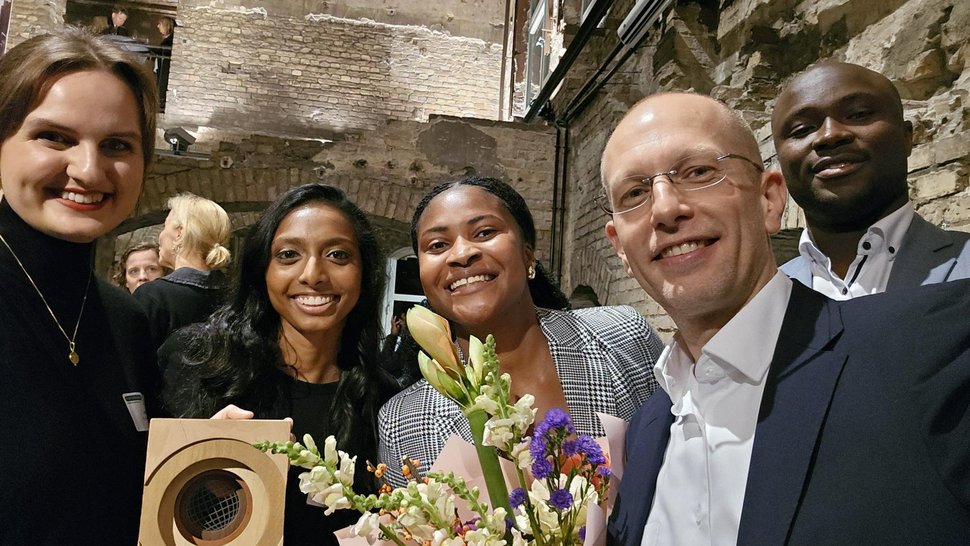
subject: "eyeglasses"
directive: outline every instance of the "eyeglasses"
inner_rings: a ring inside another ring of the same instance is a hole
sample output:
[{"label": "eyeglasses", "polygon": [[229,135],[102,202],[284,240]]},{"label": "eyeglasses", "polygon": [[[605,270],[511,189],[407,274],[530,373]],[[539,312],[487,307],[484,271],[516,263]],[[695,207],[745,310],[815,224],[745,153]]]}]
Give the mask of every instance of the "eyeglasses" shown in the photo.
[{"label": "eyeglasses", "polygon": [[727,174],[720,163],[727,159],[740,159],[752,165],[760,172],[764,171],[764,166],[740,155],[728,153],[718,156],[702,155],[683,159],[676,168],[648,176],[644,175],[635,175],[626,177],[613,186],[616,197],[612,198],[603,191],[597,198],[597,205],[608,214],[623,214],[636,209],[652,201],[652,190],[657,177],[666,177],[670,184],[682,191],[694,191],[709,188],[718,184],[726,178]]}]

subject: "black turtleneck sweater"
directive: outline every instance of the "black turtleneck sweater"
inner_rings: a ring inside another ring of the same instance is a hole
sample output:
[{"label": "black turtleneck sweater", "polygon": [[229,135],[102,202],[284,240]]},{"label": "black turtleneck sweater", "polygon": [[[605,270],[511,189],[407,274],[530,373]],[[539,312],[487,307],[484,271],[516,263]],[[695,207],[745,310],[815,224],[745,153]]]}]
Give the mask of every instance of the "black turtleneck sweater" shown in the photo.
[{"label": "black turtleneck sweater", "polygon": [[[0,469],[0,544],[63,545],[136,545],[141,500],[147,432],[138,432],[122,395],[139,391],[146,399],[149,416],[156,415],[158,385],[145,314],[130,296],[96,277],[92,279],[75,343],[80,362],[76,367],[68,359],[69,348],[42,301],[6,247],[0,244]],[[69,336],[73,333],[89,276],[93,245],[70,243],[44,235],[30,227],[4,202],[0,203],[0,231],[31,275]]]}]

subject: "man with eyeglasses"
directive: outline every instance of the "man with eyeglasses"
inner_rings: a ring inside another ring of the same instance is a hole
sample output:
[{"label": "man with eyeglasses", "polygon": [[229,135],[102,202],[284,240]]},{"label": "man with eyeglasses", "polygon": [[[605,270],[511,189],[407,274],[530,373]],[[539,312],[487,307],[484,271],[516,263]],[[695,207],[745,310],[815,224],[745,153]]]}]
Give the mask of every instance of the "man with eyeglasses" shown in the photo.
[{"label": "man with eyeglasses", "polygon": [[908,298],[876,296],[838,303],[792,281],[777,269],[767,237],[779,229],[787,193],[780,173],[763,170],[757,143],[744,121],[721,103],[697,94],[660,94],[635,104],[612,133],[602,157],[603,205],[609,213],[606,232],[628,272],[669,313],[679,330],[653,369],[661,387],[631,420],[626,439],[626,465],[609,525],[611,545],[743,544],[970,543],[970,414],[970,283],[963,281],[923,288]]},{"label": "man with eyeglasses", "polygon": [[772,131],[779,162],[792,197],[804,210],[807,226],[799,241],[799,256],[782,266],[783,272],[831,298],[842,300],[904,287],[936,283],[970,277],[970,233],[943,230],[916,214],[908,197],[907,162],[912,146],[912,124],[904,119],[900,96],[890,81],[880,74],[855,64],[827,62],[814,65],[794,78],[780,94],[772,114]]}]

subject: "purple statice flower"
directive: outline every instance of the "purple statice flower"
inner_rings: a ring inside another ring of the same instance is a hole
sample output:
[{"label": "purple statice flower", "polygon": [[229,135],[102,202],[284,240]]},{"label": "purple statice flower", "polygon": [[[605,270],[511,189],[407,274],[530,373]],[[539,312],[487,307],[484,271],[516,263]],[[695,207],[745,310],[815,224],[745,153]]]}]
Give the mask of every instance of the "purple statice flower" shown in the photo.
[{"label": "purple statice flower", "polygon": [[579,452],[579,442],[576,440],[568,440],[562,443],[562,452],[565,457],[571,457],[575,455]]},{"label": "purple statice flower", "polygon": [[[600,465],[605,464],[606,460],[600,447],[590,436],[584,435],[580,435],[575,441],[575,453],[580,453],[585,455],[589,463],[593,465]],[[566,447],[564,444],[564,451]]]},{"label": "purple statice flower", "polygon": [[573,504],[573,495],[566,489],[557,489],[550,494],[550,499],[549,501],[552,506],[560,510],[564,510],[570,508]]},{"label": "purple statice flower", "polygon": [[547,411],[541,424],[545,424],[546,431],[556,428],[564,429],[571,433],[575,432],[570,417],[566,412],[559,408],[553,408]]},{"label": "purple statice flower", "polygon": [[512,508],[516,508],[524,504],[526,499],[526,493],[523,488],[515,488],[509,495],[509,503]]},{"label": "purple statice flower", "polygon": [[610,468],[607,466],[599,466],[596,470],[596,475],[606,478],[612,475]]},{"label": "purple statice flower", "polygon": [[551,462],[544,458],[540,459],[537,459],[533,462],[532,469],[533,476],[537,479],[544,479],[552,472],[553,468]]},{"label": "purple statice flower", "polygon": [[586,526],[581,526],[578,532],[578,535],[580,540],[585,542],[586,536]]},{"label": "purple statice flower", "polygon": [[546,458],[546,441],[544,437],[540,436],[532,437],[529,447],[530,453],[534,461],[535,460]]}]

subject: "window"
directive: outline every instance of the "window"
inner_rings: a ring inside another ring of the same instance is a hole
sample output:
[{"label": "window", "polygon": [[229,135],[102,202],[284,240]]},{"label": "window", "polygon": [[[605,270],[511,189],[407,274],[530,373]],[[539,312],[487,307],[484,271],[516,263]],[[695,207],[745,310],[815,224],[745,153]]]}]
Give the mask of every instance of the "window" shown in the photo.
[{"label": "window", "polygon": [[413,305],[425,299],[418,274],[418,260],[409,246],[393,252],[389,257],[387,263],[387,285],[382,314],[382,325],[385,332],[390,332],[391,321],[394,316],[405,311]]},{"label": "window", "polygon": [[550,50],[549,38],[550,39],[549,19],[547,15],[546,0],[539,0],[533,5],[529,23],[528,42],[526,54],[526,68],[525,103],[527,108],[531,105],[542,86],[549,72]]}]

